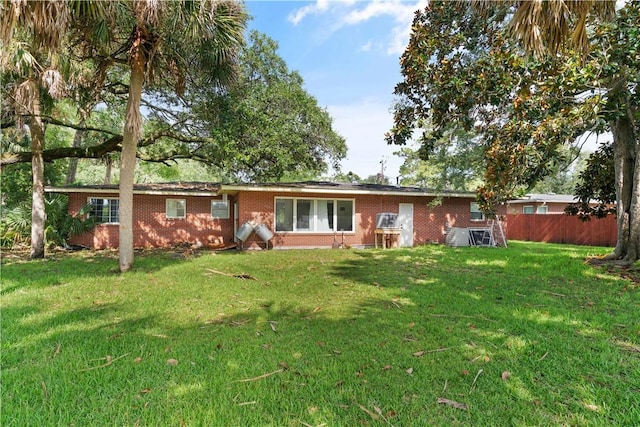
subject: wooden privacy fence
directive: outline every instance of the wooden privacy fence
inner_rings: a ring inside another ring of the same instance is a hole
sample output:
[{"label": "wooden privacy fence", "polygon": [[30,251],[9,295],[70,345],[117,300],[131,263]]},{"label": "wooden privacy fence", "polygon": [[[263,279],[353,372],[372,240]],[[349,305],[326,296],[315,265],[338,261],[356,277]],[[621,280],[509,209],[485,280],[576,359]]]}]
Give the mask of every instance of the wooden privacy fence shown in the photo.
[{"label": "wooden privacy fence", "polygon": [[507,239],[518,240],[582,245],[615,247],[617,239],[617,230],[616,217],[612,215],[602,219],[592,219],[588,221],[581,221],[577,216],[541,214],[507,214]]}]

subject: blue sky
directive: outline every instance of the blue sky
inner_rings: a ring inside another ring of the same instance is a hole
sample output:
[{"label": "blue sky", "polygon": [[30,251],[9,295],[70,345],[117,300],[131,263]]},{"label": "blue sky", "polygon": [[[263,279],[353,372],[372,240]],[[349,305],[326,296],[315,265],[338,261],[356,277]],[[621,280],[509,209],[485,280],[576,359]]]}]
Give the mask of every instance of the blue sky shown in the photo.
[{"label": "blue sky", "polygon": [[327,109],[333,118],[334,129],[346,139],[348,150],[347,158],[342,161],[342,172],[352,171],[363,178],[380,172],[381,160],[385,160],[385,175],[395,181],[402,160],[393,154],[399,147],[386,145],[383,134],[390,129],[393,121],[391,112],[394,86],[401,80],[399,59],[408,41],[414,11],[427,5],[427,0],[380,0],[364,1],[342,0],[288,1],[271,1],[249,0],[245,3],[252,18],[248,27],[264,33],[278,42],[280,55],[292,70],[296,70],[303,76],[306,91],[316,98],[320,106]]}]

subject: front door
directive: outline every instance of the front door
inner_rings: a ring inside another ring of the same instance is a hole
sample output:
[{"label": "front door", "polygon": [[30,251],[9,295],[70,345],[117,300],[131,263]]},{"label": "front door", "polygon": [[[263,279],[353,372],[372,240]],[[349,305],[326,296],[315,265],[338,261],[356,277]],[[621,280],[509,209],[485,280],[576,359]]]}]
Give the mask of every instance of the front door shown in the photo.
[{"label": "front door", "polygon": [[399,240],[399,247],[413,247],[413,203],[399,203],[399,212],[397,220],[399,225],[401,229]]}]

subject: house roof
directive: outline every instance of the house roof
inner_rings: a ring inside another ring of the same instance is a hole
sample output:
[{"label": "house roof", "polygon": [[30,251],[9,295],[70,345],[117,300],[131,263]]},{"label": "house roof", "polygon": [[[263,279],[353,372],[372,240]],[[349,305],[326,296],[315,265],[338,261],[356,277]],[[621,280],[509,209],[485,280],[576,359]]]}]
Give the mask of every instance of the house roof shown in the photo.
[{"label": "house roof", "polygon": [[[321,181],[306,181],[302,182],[270,183],[249,183],[243,184],[225,183],[179,182],[140,184],[134,184],[134,194],[183,195],[217,196],[223,194],[233,195],[241,191],[270,192],[311,193],[330,194],[348,194],[352,195],[363,194],[422,196],[428,196],[433,197],[440,196],[466,198],[475,198],[475,193],[467,192],[438,191],[416,187],[406,187],[377,184],[367,184],[337,183]],[[118,194],[119,189],[118,185],[71,185],[67,186],[51,186],[46,188],[46,192],[64,193]]]},{"label": "house roof", "polygon": [[374,194],[395,195],[418,196],[428,196],[433,197],[440,196],[474,198],[476,193],[468,192],[460,192],[444,191],[438,192],[434,190],[417,187],[398,186],[366,183],[362,184],[348,183],[340,183],[321,181],[305,181],[303,182],[296,182],[257,184],[221,184],[220,189],[220,193],[234,194],[241,191],[260,191],[302,193],[341,194]]},{"label": "house roof", "polygon": [[527,194],[521,198],[508,201],[508,204],[516,204],[539,203],[562,203],[566,204],[573,203],[577,202],[577,197],[572,195],[549,193],[551,194],[544,194],[533,193]]},{"label": "house roof", "polygon": [[[212,196],[218,196],[220,185],[217,183],[195,182],[171,182],[169,183],[156,183],[134,184],[134,194],[176,195],[189,195]],[[119,190],[119,185],[69,185],[65,186],[47,186],[44,191],[55,193],[80,193],[103,194],[118,194]]]}]

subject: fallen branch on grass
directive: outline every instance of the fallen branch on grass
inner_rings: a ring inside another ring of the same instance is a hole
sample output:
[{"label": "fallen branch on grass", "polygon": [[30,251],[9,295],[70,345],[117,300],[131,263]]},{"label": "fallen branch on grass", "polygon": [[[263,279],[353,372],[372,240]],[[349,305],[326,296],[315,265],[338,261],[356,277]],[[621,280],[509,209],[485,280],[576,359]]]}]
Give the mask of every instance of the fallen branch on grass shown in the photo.
[{"label": "fallen branch on grass", "polygon": [[225,276],[230,277],[232,277],[247,280],[257,280],[256,278],[248,274],[243,274],[245,273],[239,274],[235,274],[227,273],[207,268],[206,270],[211,273]]},{"label": "fallen branch on grass", "polygon": [[441,348],[430,350],[426,350],[425,352],[424,350],[412,353],[412,355],[416,357],[420,357],[424,355],[425,354],[431,353],[440,352],[452,349],[453,347],[449,347],[445,348]]},{"label": "fallen branch on grass", "polygon": [[541,292],[544,292],[554,296],[561,297],[565,297],[568,295],[553,292],[544,290]]},{"label": "fallen branch on grass", "polygon": [[373,420],[377,420],[381,418],[389,425],[393,427],[393,425],[386,419],[382,413],[381,409],[377,407],[374,407],[375,411],[376,409],[377,414],[369,410],[361,404],[358,403],[359,408],[369,415]]},{"label": "fallen branch on grass", "polygon": [[483,371],[481,368],[476,375],[470,388],[469,394],[471,394],[475,388],[476,383],[478,378]]},{"label": "fallen branch on grass", "polygon": [[93,360],[106,360],[107,362],[101,365],[88,368],[80,370],[80,372],[83,372],[92,370],[102,368],[109,366],[114,362],[125,357],[129,355],[131,353],[127,353],[115,358],[110,357],[112,356],[107,356],[103,358]]},{"label": "fallen branch on grass", "polygon": [[467,405],[462,403],[443,398],[438,398],[437,403],[447,405],[457,409],[466,410],[468,409]]},{"label": "fallen branch on grass", "polygon": [[276,374],[284,372],[285,368],[282,368],[275,371],[267,373],[264,374],[256,377],[243,379],[234,381],[231,383],[239,383],[256,381],[262,379],[269,377]]}]

